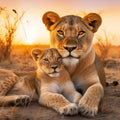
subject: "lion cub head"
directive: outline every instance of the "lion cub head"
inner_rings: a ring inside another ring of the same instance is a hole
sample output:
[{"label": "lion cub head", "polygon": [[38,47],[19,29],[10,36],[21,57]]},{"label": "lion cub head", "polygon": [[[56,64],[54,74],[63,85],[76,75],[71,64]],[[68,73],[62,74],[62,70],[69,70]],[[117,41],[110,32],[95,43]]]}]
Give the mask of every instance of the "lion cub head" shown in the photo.
[{"label": "lion cub head", "polygon": [[51,47],[57,48],[64,59],[70,59],[68,60],[72,62],[72,59],[77,59],[75,60],[85,57],[91,51],[92,47],[92,42],[94,33],[96,32],[101,24],[102,21],[100,16],[99,15],[95,13],[91,13],[87,15],[83,18],[79,17],[80,16],[71,15],[60,17],[57,13],[53,12],[48,12],[43,15],[43,22],[46,26],[47,28],[50,32],[51,42],[50,42]]},{"label": "lion cub head", "polygon": [[57,50],[58,49],[52,48],[44,50],[37,49],[33,49],[32,52],[33,59],[36,61],[38,69],[41,71],[39,72],[45,73],[45,74],[50,76],[51,77],[55,77],[59,76],[60,71],[63,69],[62,58],[62,57]]}]

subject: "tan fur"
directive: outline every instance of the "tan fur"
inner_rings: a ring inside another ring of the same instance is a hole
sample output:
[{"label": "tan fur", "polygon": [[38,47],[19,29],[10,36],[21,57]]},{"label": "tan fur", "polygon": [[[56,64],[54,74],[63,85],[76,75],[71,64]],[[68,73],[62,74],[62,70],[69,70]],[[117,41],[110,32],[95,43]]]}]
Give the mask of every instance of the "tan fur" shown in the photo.
[{"label": "tan fur", "polygon": [[0,69],[0,96],[7,94],[8,90],[10,90],[15,84],[19,79],[17,75],[15,75],[12,71],[3,69]]},{"label": "tan fur", "polygon": [[79,100],[80,100],[81,96],[75,89],[68,73],[64,67],[62,62],[62,58],[61,56],[56,49],[52,48],[44,51],[42,51],[38,49],[34,49],[32,52],[33,57],[36,62],[37,66],[36,83],[37,89],[39,96],[39,103],[42,105],[52,108],[61,114],[68,115],[78,114],[78,109],[77,105]]},{"label": "tan fur", "polygon": [[57,48],[63,58],[63,62],[66,68],[70,74],[72,80],[77,90],[82,90],[83,96],[79,102],[79,110],[82,115],[89,116],[94,116],[96,115],[98,111],[98,107],[99,103],[102,98],[104,93],[103,86],[105,86],[105,75],[103,67],[101,62],[95,53],[92,44],[94,34],[98,29],[102,22],[102,21],[101,17],[97,14],[95,13],[91,13],[82,18],[78,16],[71,15],[60,17],[54,12],[48,12],[43,15],[43,21],[47,28],[50,32],[51,41],[50,42],[50,47]]},{"label": "tan fur", "polygon": [[[34,79],[30,79],[27,77],[21,78],[23,77],[18,77],[16,74],[9,70],[1,69],[0,70],[0,106],[10,106],[8,105],[17,106],[21,105],[25,106],[23,105],[28,105],[28,104],[32,98],[32,100],[38,99],[37,98],[37,96],[35,88],[34,82],[35,76]],[[33,73],[32,75],[34,75]]]}]

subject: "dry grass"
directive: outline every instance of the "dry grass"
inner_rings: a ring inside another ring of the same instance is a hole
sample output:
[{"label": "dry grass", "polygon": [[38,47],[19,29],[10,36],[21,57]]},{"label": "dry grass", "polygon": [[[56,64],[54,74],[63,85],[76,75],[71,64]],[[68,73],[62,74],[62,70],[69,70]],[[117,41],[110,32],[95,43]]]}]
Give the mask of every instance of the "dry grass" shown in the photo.
[{"label": "dry grass", "polygon": [[2,53],[0,53],[0,62],[3,62],[7,60],[9,63],[10,59],[11,49],[12,43],[15,37],[15,34],[18,28],[20,21],[21,23],[22,16],[23,18],[24,13],[20,14],[19,15],[15,9],[9,10],[3,7],[0,7],[0,18],[1,22],[0,27],[1,28],[0,31],[0,51],[2,51]]},{"label": "dry grass", "polygon": [[113,46],[110,41],[113,41],[115,39],[115,35],[109,33],[105,30],[103,29],[101,34],[96,36],[98,41],[94,46],[97,54],[100,56],[101,60],[103,60],[103,62],[108,55],[108,53],[112,46]]},{"label": "dry grass", "polygon": [[9,64],[8,63],[4,63],[0,64],[2,68],[11,69],[13,70],[26,71],[34,70],[36,65],[31,56],[31,51],[33,48],[37,48],[44,49],[49,47],[49,45],[13,45],[12,48],[11,56],[11,60]]},{"label": "dry grass", "polygon": [[101,60],[105,61],[104,60],[107,56],[109,50],[112,46],[110,42],[106,40],[107,41],[104,41],[100,39],[98,39],[98,41],[94,46],[96,52],[101,59]]},{"label": "dry grass", "polygon": [[6,60],[7,60],[11,59],[8,57],[10,57],[11,47],[8,46],[4,41],[0,39],[0,51],[3,51],[1,52],[0,53],[0,62],[2,62]]}]

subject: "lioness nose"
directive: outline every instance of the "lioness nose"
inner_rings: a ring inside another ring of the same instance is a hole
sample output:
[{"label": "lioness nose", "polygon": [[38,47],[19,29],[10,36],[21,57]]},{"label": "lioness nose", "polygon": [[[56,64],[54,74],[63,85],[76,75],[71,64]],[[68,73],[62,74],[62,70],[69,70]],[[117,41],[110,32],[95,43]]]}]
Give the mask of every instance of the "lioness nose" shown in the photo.
[{"label": "lioness nose", "polygon": [[57,65],[54,65],[50,67],[53,68],[55,70],[56,70],[58,66]]},{"label": "lioness nose", "polygon": [[72,47],[64,46],[64,48],[70,52],[72,52],[75,48],[76,50],[76,46]]}]

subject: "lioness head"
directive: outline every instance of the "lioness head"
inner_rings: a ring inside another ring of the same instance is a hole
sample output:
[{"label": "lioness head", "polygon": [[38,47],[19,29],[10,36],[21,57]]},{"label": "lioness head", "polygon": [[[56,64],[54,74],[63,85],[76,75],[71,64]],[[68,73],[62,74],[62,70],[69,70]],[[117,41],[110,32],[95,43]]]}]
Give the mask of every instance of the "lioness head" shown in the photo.
[{"label": "lioness head", "polygon": [[80,59],[86,56],[92,48],[92,42],[94,33],[96,32],[101,24],[102,21],[100,16],[99,15],[95,13],[91,13],[87,15],[83,18],[82,18],[78,16],[70,15],[62,17],[61,17],[56,13],[52,12],[48,12],[43,15],[43,22],[46,26],[49,31],[50,31],[51,37],[51,42],[50,46],[58,49],[60,53],[64,59],[71,59],[69,60],[76,59]]},{"label": "lioness head", "polygon": [[52,48],[51,49],[47,49],[42,51],[43,50],[37,49],[33,49],[32,52],[33,59],[36,61],[38,69],[48,75],[52,77],[56,77],[59,76],[59,72],[62,70],[63,66],[62,61],[62,57],[57,50],[58,49]]}]

